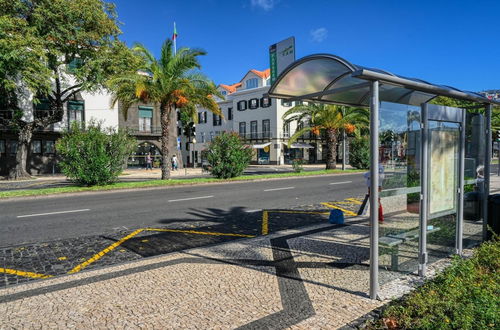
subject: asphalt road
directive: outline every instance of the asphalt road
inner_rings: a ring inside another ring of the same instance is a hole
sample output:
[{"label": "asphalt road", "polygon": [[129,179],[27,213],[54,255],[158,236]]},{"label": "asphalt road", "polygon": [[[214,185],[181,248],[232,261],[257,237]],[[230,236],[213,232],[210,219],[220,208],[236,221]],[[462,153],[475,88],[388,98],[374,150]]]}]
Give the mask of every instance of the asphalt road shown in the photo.
[{"label": "asphalt road", "polygon": [[170,224],[176,224],[180,226],[188,226],[190,222],[203,221],[217,223],[217,218],[228,217],[236,217],[245,213],[265,209],[277,209],[343,199],[364,194],[366,190],[362,174],[347,174],[326,176],[218,184],[135,190],[113,192],[85,193],[63,196],[0,201],[0,246],[45,242],[58,239],[66,239],[99,234],[122,227],[133,228]]}]

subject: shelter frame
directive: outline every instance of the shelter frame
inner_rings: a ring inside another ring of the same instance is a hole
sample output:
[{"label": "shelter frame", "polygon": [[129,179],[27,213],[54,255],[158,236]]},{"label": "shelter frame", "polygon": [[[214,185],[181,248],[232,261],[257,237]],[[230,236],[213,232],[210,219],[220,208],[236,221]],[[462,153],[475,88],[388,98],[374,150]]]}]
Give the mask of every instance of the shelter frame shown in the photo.
[{"label": "shelter frame", "polygon": [[[428,102],[438,96],[442,96],[479,103],[485,107],[486,129],[484,133],[485,141],[491,141],[491,115],[493,104],[500,105],[500,100],[491,100],[480,94],[461,90],[452,87],[432,84],[419,79],[402,77],[379,69],[371,69],[353,64],[337,56],[328,54],[318,54],[305,57],[296,61],[284,70],[270,88],[268,95],[274,98],[281,98],[290,101],[298,100],[351,106],[370,107],[370,113],[370,210],[379,210],[379,173],[378,169],[379,159],[379,121],[380,101],[422,106],[422,156],[421,191],[421,215],[419,221],[419,276],[425,276],[427,263],[426,242],[428,211],[427,201],[429,192],[427,179],[428,173],[427,167],[429,162],[427,154],[428,138]],[[460,123],[458,178],[458,186],[456,240],[455,253],[462,254],[462,235],[464,183],[465,133],[465,112],[462,108],[461,119],[454,121]],[[377,300],[379,289],[379,225],[378,212],[370,212],[370,282],[369,297]],[[491,143],[486,143],[484,174],[484,186],[482,200],[483,239],[487,236],[487,205],[490,183],[490,165],[492,149]]]}]

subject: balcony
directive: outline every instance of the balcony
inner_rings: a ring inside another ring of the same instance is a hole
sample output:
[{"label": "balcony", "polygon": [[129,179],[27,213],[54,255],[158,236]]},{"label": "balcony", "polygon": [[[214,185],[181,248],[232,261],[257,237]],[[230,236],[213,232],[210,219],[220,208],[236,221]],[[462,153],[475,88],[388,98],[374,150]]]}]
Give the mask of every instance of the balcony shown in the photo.
[{"label": "balcony", "polygon": [[239,133],[240,137],[246,140],[268,140],[272,139],[272,132],[268,131],[266,131],[264,132],[243,133]]},{"label": "balcony", "polygon": [[152,126],[148,128],[134,127],[128,127],[128,132],[129,130],[130,134],[137,135],[156,136],[161,136],[162,134],[162,130],[161,126]]}]

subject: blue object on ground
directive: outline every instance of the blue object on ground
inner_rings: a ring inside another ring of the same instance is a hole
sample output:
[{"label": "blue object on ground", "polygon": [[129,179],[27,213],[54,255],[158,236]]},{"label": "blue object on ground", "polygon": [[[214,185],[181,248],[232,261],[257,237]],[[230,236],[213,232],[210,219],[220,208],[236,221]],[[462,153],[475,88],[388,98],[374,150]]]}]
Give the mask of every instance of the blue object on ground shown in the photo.
[{"label": "blue object on ground", "polygon": [[342,211],[337,209],[330,210],[329,223],[334,224],[344,224],[344,215]]}]

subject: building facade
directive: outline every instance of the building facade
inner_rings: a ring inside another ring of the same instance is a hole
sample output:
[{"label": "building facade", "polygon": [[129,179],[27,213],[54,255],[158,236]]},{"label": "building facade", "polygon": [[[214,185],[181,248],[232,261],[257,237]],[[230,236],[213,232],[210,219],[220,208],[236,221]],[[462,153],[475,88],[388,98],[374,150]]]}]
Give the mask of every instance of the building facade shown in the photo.
[{"label": "building facade", "polygon": [[308,163],[321,163],[326,158],[323,138],[310,133],[306,133],[294,143],[288,146],[289,139],[301,125],[294,122],[284,126],[282,116],[297,103],[287,103],[282,100],[271,99],[266,96],[270,86],[270,69],[262,71],[254,70],[249,70],[240,82],[230,85],[220,84],[219,90],[225,99],[217,100],[224,117],[220,117],[202,108],[198,109],[198,123],[196,127],[196,135],[190,137],[182,136],[184,162],[189,166],[193,166],[193,161],[198,167],[203,161],[203,151],[207,149],[208,145],[215,137],[223,132],[236,132],[244,139],[245,143],[252,146],[255,150],[252,164],[270,164],[274,165],[289,164],[295,159],[301,159]]},{"label": "building facade", "polygon": [[[67,130],[73,121],[82,122],[89,122],[92,120],[100,121],[105,127],[118,127],[118,106],[111,106],[111,93],[104,91],[100,91],[95,93],[78,93],[70,100],[64,104],[64,113],[62,121],[41,129],[36,130],[33,135],[31,143],[28,150],[27,165],[28,172],[34,175],[41,174],[53,174],[59,172],[57,161],[57,154],[55,148],[56,141],[60,138],[63,131]],[[11,168],[15,167],[16,161],[16,155],[18,144],[18,137],[16,132],[13,128],[0,125],[0,175],[7,175]],[[26,120],[30,120],[34,116],[44,116],[51,111],[48,102],[42,100],[37,104],[33,104],[33,96],[28,93],[22,98],[23,115]],[[11,111],[1,110],[0,116],[11,116]]]}]

